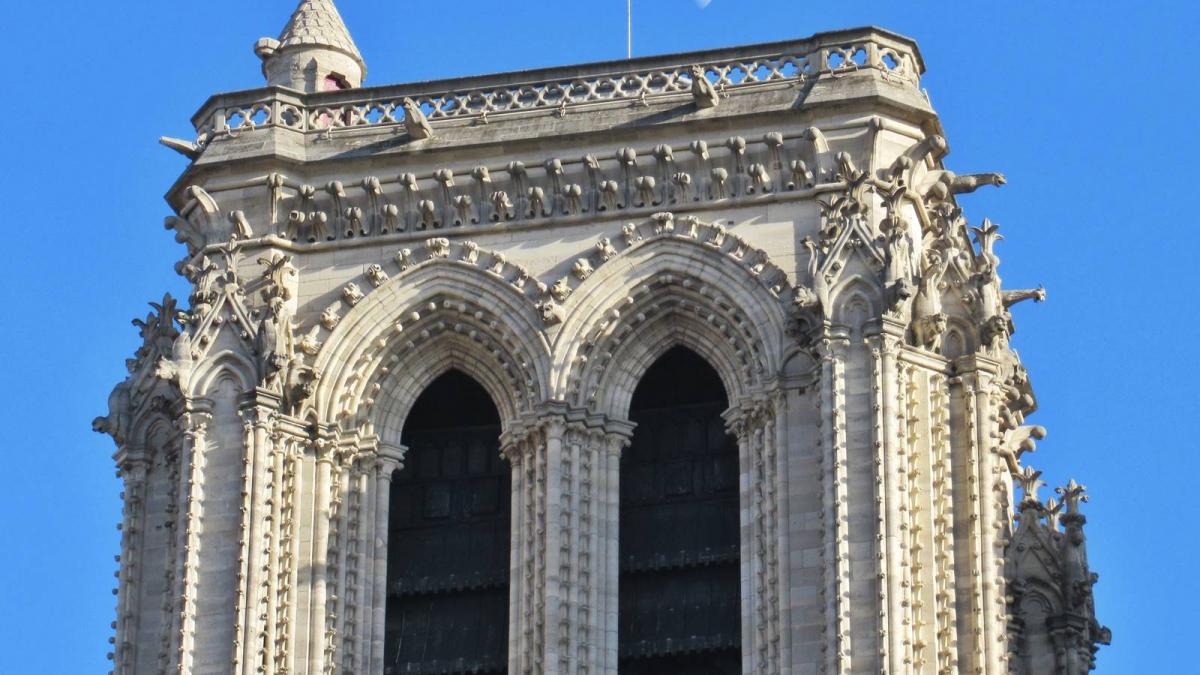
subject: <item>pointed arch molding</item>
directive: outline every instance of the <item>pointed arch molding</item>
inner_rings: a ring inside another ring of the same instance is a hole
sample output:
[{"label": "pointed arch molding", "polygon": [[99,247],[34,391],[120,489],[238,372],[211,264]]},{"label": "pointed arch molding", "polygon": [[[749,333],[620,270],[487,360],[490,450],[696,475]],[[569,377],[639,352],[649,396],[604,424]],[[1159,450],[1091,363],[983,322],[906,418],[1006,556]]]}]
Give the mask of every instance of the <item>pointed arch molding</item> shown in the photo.
[{"label": "pointed arch molding", "polygon": [[[433,238],[417,248],[400,251],[392,264],[370,265],[363,281],[345,284],[340,299],[325,310],[321,323],[331,331],[315,361],[322,375],[313,404],[323,420],[345,423],[370,418],[398,432],[409,407],[424,386],[451,367],[465,371],[487,388],[506,423],[544,401],[561,400],[623,419],[636,378],[664,351],[677,343],[697,351],[716,367],[733,401],[779,372],[791,285],[787,274],[764,253],[719,225],[662,213],[640,223],[628,223],[619,238],[600,238],[595,247],[575,255],[573,273],[549,286],[500,253],[483,250],[473,243]],[[621,349],[642,344],[646,349]]]},{"label": "pointed arch molding", "polygon": [[548,397],[549,347],[534,303],[509,282],[470,263],[435,255],[426,261],[401,270],[400,275],[382,282],[372,294],[355,300],[349,312],[337,321],[314,361],[322,376],[313,401],[320,418],[349,427],[370,420],[397,434],[409,409],[425,386],[446,370],[458,368],[477,380],[488,391],[506,424]]},{"label": "pointed arch molding", "polygon": [[650,364],[672,346],[683,345],[699,353],[717,370],[732,402],[753,392],[778,374],[788,318],[785,298],[791,297],[787,274],[770,262],[765,253],[724,232],[720,225],[703,225],[700,232],[693,223],[643,239],[626,236],[627,248],[592,274],[564,307],[564,319],[555,344],[555,392],[565,401],[617,419],[625,419],[634,387]]}]

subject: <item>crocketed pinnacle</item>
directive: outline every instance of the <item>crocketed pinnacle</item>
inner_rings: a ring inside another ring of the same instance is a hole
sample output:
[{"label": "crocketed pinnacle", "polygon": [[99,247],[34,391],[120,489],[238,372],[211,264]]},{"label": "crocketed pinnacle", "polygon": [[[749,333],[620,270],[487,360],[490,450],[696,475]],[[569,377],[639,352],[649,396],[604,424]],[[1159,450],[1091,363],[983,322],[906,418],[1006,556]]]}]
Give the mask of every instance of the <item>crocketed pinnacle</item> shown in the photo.
[{"label": "crocketed pinnacle", "polygon": [[340,14],[332,0],[302,0],[284,28],[279,38],[279,49],[283,50],[293,47],[307,46],[326,47],[340,51],[351,57],[361,65],[365,74],[366,65]]}]

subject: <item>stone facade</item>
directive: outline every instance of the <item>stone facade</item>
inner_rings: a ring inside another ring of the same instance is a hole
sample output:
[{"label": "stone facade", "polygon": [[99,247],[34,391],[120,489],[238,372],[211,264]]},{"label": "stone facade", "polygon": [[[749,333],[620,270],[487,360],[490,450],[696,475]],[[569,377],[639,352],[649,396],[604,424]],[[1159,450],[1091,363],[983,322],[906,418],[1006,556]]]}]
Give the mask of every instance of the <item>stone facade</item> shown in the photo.
[{"label": "stone facade", "polygon": [[1061,489],[1064,505],[1037,500],[1038,475],[1020,461],[1045,431],[1024,421],[1037,406],[1025,370],[1010,347],[1010,305],[1045,293],[1001,287],[995,224],[967,225],[957,197],[1005,180],[998,174],[959,175],[944,167],[949,145],[918,79],[925,67],[912,40],[878,29],[845,30],[788,42],[410,85],[357,89],[366,68],[330,1],[303,2],[280,40],[259,41],[267,88],[212,97],[194,117],[197,140],[163,139],[193,161],[168,194],[167,227],[188,252],[175,268],[193,284],[187,310],[167,295],[139,325],[144,341],[96,428],[112,435],[126,488],[114,658],[116,673],[383,673],[389,483],[406,456],[400,435],[413,401],[432,380],[452,367],[479,381],[501,412],[503,455],[512,465],[509,673],[617,673],[617,460],[635,429],[627,420],[632,391],[650,364],[676,344],[697,352],[719,373],[731,405],[724,419],[739,445],[741,508],[741,634],[744,673],[1084,673],[1108,633],[1094,619],[1077,484]]}]

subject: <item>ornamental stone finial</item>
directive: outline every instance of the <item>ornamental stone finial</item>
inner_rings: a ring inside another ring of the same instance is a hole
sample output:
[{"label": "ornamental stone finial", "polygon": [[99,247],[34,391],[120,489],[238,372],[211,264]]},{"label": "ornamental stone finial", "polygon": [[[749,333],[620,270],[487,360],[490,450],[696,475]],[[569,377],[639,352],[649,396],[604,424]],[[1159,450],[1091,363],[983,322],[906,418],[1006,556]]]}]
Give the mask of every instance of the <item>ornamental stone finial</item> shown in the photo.
[{"label": "ornamental stone finial", "polygon": [[1062,497],[1062,502],[1066,509],[1066,514],[1079,514],[1079,504],[1082,502],[1086,503],[1089,500],[1086,494],[1086,486],[1080,485],[1072,478],[1066,486],[1056,488],[1055,492]]},{"label": "ornamental stone finial", "polygon": [[1022,511],[1028,508],[1036,508],[1040,509],[1042,505],[1038,497],[1038,490],[1046,483],[1040,479],[1042,472],[1034,469],[1030,466],[1025,466],[1022,471],[1015,476],[1022,490],[1024,497],[1020,505]]}]

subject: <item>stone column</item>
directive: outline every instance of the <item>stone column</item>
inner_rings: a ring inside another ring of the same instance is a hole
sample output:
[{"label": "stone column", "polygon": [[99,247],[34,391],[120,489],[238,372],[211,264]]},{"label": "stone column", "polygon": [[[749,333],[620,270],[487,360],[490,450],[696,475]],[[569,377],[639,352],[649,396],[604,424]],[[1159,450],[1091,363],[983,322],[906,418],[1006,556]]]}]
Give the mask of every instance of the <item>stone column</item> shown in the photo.
[{"label": "stone column", "polygon": [[305,479],[305,466],[310,447],[314,442],[307,427],[286,425],[290,432],[285,437],[284,445],[279,450],[283,467],[281,492],[282,500],[280,507],[280,565],[278,577],[279,588],[277,604],[280,625],[274,645],[279,672],[296,673],[302,669],[297,664],[303,664],[304,655],[299,653],[302,608],[300,602],[300,568],[304,564],[301,549],[304,494],[307,490]]},{"label": "stone column", "polygon": [[778,446],[777,422],[783,416],[785,401],[781,391],[773,390],[736,403],[724,415],[728,430],[737,437],[741,467],[740,502],[742,517],[741,563],[742,573],[742,636],[743,672],[773,675],[790,671],[790,664],[781,659],[785,622],[780,571],[788,569],[786,558],[786,526],[782,522],[782,489],[780,459],[786,451]]},{"label": "stone column", "polygon": [[616,673],[617,554],[617,457],[631,436],[632,424],[617,422],[560,404],[547,404],[506,431],[502,438],[503,453],[513,466],[509,652],[510,673],[526,675]]},{"label": "stone column", "polygon": [[194,558],[201,532],[202,500],[202,470],[209,426],[212,422],[211,403],[203,400],[194,400],[186,403],[180,422],[183,434],[179,462],[174,552],[175,571],[173,575],[174,587],[170,593],[174,603],[171,638],[166,661],[168,670],[191,671],[195,635],[196,587],[196,562]]},{"label": "stone column", "polygon": [[995,373],[981,368],[976,374],[976,420],[980,453],[979,458],[979,497],[981,501],[980,535],[982,554],[982,605],[980,618],[985,641],[985,672],[1007,672],[1007,603],[1005,599],[1003,567],[1004,543],[1008,533],[1007,505],[1009,488],[1001,478],[1002,468],[997,460],[1001,436],[997,412],[1002,396]]},{"label": "stone column", "polygon": [[312,571],[312,594],[310,602],[308,629],[308,665],[305,671],[314,675],[324,673],[323,665],[325,660],[328,570],[327,566],[330,511],[330,482],[334,460],[333,454],[334,448],[330,438],[319,438],[314,445],[316,452],[316,468],[313,495],[314,502],[312,515],[313,534],[310,564]]},{"label": "stone column", "polygon": [[387,587],[388,518],[390,503],[390,491],[393,474],[403,468],[403,461],[407,451],[407,447],[390,445],[381,443],[374,462],[374,502],[373,547],[364,567],[373,571],[370,577],[370,666],[368,673],[384,673],[384,652]]},{"label": "stone column", "polygon": [[825,602],[825,673],[835,675],[849,672],[851,655],[848,515],[847,506],[847,457],[845,403],[845,366],[849,341],[844,329],[829,330],[818,345],[821,366],[820,385],[820,412],[822,457],[824,552],[825,581],[823,593]]},{"label": "stone column", "polygon": [[373,576],[373,567],[368,567],[359,547],[360,532],[363,528],[361,502],[368,495],[358,489],[378,454],[379,441],[368,424],[351,432],[337,435],[333,457],[330,488],[331,502],[327,552],[330,570],[327,581],[327,623],[325,672],[357,672],[363,668],[355,664],[358,642],[370,639],[364,636],[359,616],[370,608],[359,604],[359,584]]},{"label": "stone column", "polygon": [[111,641],[114,649],[109,655],[114,664],[113,674],[120,675],[133,672],[138,661],[137,654],[141,645],[138,633],[137,607],[143,584],[142,543],[144,539],[145,497],[149,461],[143,448],[128,448],[123,446],[117,451],[116,458],[119,469],[118,474],[124,482],[122,523],[118,526],[121,531],[121,551],[117,559],[121,566],[115,591],[118,597],[116,631]]},{"label": "stone column", "polygon": [[273,431],[281,402],[277,394],[258,388],[243,401],[239,412],[244,426],[243,463],[241,556],[240,629],[234,639],[240,640],[241,654],[237,670],[244,673],[258,673],[266,669],[272,657],[270,637],[275,632],[268,627],[271,622],[268,601],[273,585],[268,578],[271,571],[269,552],[273,547],[269,527],[273,519],[271,495],[274,476],[271,457],[274,453]]},{"label": "stone column", "polygon": [[905,617],[908,612],[905,601],[906,588],[904,578],[908,565],[907,547],[903,539],[906,526],[902,485],[906,472],[902,470],[905,451],[899,430],[903,411],[897,403],[902,393],[899,386],[898,359],[904,344],[906,326],[885,316],[881,321],[880,332],[868,339],[872,354],[873,375],[872,390],[873,434],[875,453],[875,488],[877,541],[881,543],[877,556],[881,601],[879,610],[880,622],[880,654],[881,672],[902,673],[911,662]]},{"label": "stone column", "polygon": [[995,378],[996,363],[977,355],[960,360],[960,375],[952,381],[961,387],[962,408],[957,432],[962,440],[958,489],[963,490],[966,512],[958,515],[960,523],[967,518],[957,552],[967,558],[971,594],[967,597],[961,596],[959,613],[967,612],[972,632],[970,645],[966,644],[968,633],[961,635],[961,666],[980,672],[1007,672],[1007,611],[1003,582],[1003,541],[1007,526],[1001,512],[1007,500],[1007,486],[1001,484],[998,472],[999,420],[996,406],[1000,396]]}]

